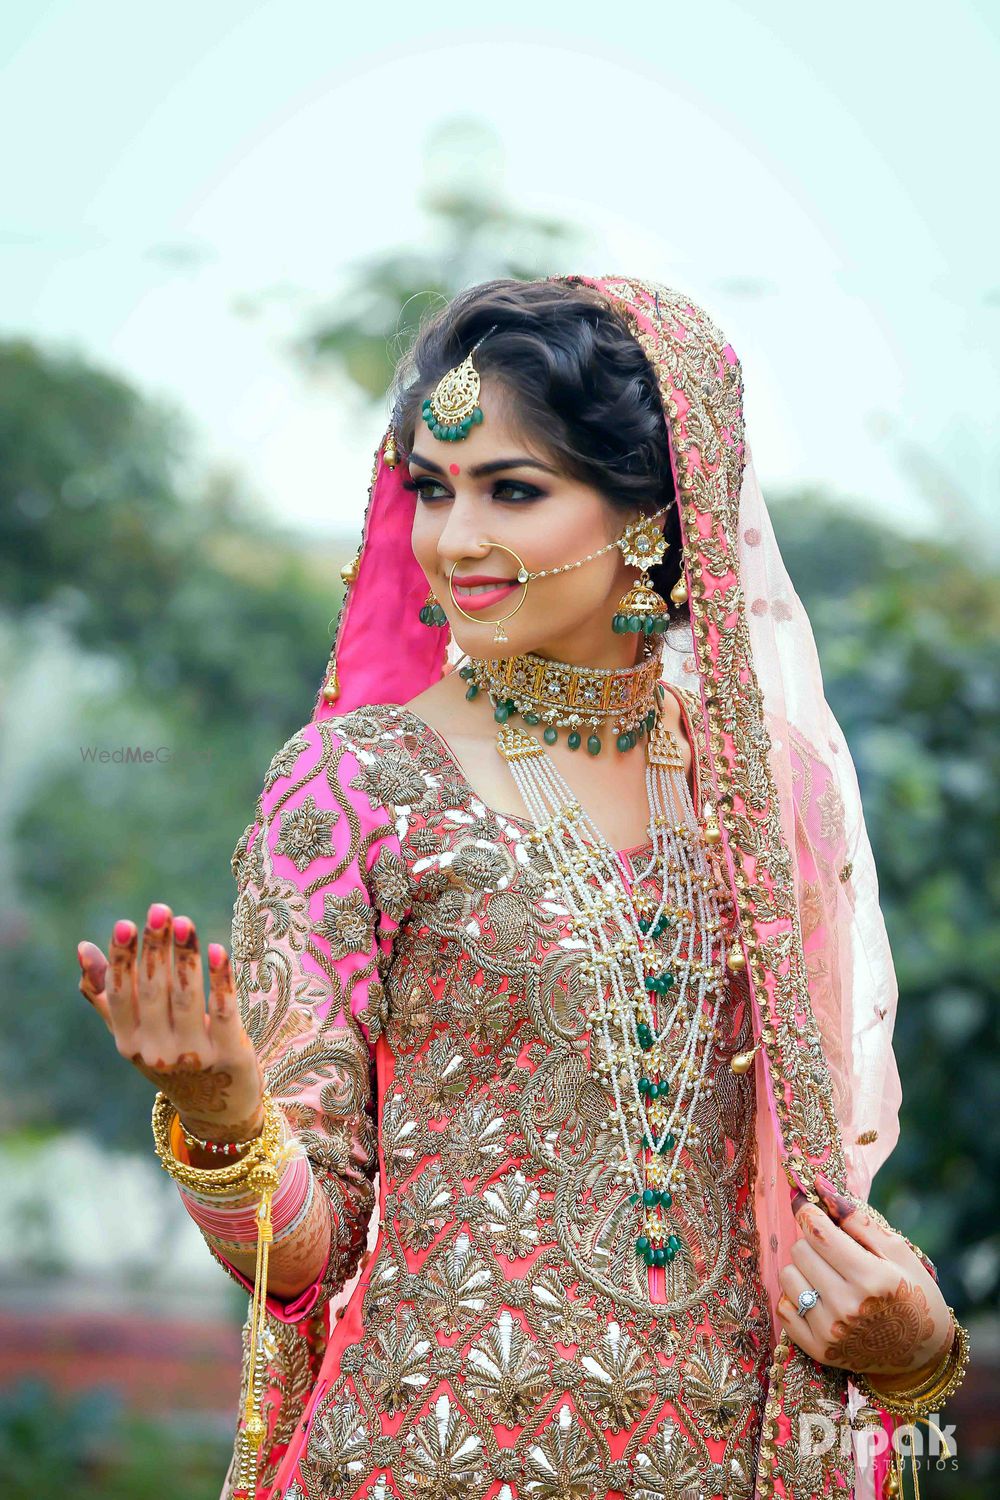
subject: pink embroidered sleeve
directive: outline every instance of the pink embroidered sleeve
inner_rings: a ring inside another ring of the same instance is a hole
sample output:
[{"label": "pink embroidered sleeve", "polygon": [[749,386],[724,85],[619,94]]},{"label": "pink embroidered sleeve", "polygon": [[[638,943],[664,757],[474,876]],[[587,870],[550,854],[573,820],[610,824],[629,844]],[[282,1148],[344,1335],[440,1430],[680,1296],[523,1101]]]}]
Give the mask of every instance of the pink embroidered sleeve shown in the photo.
[{"label": "pink embroidered sleeve", "polygon": [[[329,1201],[332,1229],[329,1261],[315,1282],[288,1302],[269,1295],[267,1307],[281,1322],[298,1322],[334,1296],[357,1269],[373,1207],[376,1145],[372,1105],[373,1048],[384,1019],[384,979],[393,956],[393,937],[410,908],[408,876],[390,811],[367,796],[363,769],[338,728],[337,716],[308,724],[289,739],[270,763],[253,821],[242,834],[231,860],[237,887],[232,930],[233,973],[243,1021],[258,1053],[268,1084],[304,1147],[316,1182]],[[252,1282],[209,1243],[211,1254],[252,1294]]]}]

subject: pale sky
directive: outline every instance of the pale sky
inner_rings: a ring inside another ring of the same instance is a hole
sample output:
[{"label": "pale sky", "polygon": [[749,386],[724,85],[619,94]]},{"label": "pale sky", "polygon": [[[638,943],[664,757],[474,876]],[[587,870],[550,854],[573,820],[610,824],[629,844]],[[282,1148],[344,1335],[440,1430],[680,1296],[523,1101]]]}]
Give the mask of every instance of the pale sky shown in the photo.
[{"label": "pale sky", "polygon": [[[359,533],[372,457],[386,411],[350,403],[333,384],[308,383],[285,351],[356,260],[397,247],[428,245],[429,225],[417,205],[428,133],[453,115],[474,115],[501,137],[503,184],[512,203],[565,217],[590,235],[586,261],[549,269],[645,276],[688,291],[722,326],[744,363],[748,439],[766,495],[794,482],[815,481],[902,524],[958,526],[990,515],[996,488],[1000,282],[994,152],[1000,7],[974,3],[769,3],[491,5],[454,9],[387,3],[364,7],[309,0],[176,0],[164,7],[121,0],[8,0],[0,12],[0,256],[0,332],[79,352],[185,411],[194,426],[203,463],[223,462],[243,472],[262,506],[289,524],[352,537]],[[931,494],[913,478],[917,449],[939,468]],[[267,293],[262,315],[240,312]]]}]

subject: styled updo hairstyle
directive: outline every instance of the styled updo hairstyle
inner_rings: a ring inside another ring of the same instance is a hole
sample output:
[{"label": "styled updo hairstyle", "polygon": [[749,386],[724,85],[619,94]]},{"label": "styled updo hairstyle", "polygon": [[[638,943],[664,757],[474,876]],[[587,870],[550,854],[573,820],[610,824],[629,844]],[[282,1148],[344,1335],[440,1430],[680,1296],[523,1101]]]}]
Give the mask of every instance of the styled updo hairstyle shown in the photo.
[{"label": "styled updo hairstyle", "polygon": [[461,361],[484,333],[498,325],[474,355],[477,372],[502,386],[521,434],[564,473],[597,490],[627,519],[654,512],[669,502],[663,530],[669,545],[662,564],[650,568],[649,577],[666,602],[672,622],[688,618],[688,605],[674,606],[669,595],[680,574],[680,532],[664,414],[655,376],[641,347],[622,320],[592,287],[558,282],[497,279],[464,290],[420,325],[414,344],[398,365],[393,390],[392,428],[403,461],[413,452],[423,399],[431,395],[441,377]]}]

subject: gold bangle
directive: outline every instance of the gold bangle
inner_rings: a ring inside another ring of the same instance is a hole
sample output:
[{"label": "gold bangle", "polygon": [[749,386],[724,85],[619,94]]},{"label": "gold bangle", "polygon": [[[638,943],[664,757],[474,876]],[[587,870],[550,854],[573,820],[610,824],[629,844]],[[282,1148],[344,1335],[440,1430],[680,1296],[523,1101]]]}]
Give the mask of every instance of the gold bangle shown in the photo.
[{"label": "gold bangle", "polygon": [[228,1156],[239,1156],[248,1149],[254,1139],[258,1139],[260,1132],[256,1135],[245,1140],[237,1141],[226,1141],[215,1139],[203,1140],[193,1134],[181,1123],[180,1128],[186,1145],[196,1147],[207,1153]]},{"label": "gold bangle", "polygon": [[172,1151],[170,1143],[170,1124],[178,1111],[166,1095],[159,1091],[154,1102],[151,1121],[155,1147],[163,1168],[182,1185],[209,1196],[228,1195],[241,1189],[258,1193],[274,1174],[273,1158],[282,1143],[283,1131],[283,1117],[280,1108],[267,1090],[263,1097],[265,1116],[261,1134],[254,1138],[239,1161],[216,1168],[196,1168],[179,1161]]},{"label": "gold bangle", "polygon": [[955,1337],[948,1352],[932,1375],[911,1389],[889,1393],[881,1391],[870,1376],[851,1373],[851,1379],[862,1391],[869,1401],[894,1415],[902,1416],[912,1421],[924,1413],[938,1409],[961,1385],[966,1373],[970,1344],[968,1332],[956,1319],[953,1309],[949,1308],[955,1327]]},{"label": "gold bangle", "polygon": [[936,1359],[931,1369],[910,1384],[906,1383],[905,1374],[890,1376],[868,1373],[873,1382],[880,1382],[879,1387],[882,1394],[890,1396],[897,1395],[906,1400],[912,1400],[920,1397],[937,1386],[951,1366],[957,1331],[949,1344],[947,1351]]},{"label": "gold bangle", "polygon": [[264,1128],[238,1163],[217,1169],[196,1169],[178,1161],[170,1148],[170,1123],[178,1111],[164,1094],[158,1094],[153,1107],[152,1123],[156,1149],[164,1168],[182,1184],[207,1194],[220,1192],[220,1181],[229,1189],[242,1186],[260,1194],[260,1202],[256,1213],[257,1235],[254,1285],[247,1330],[246,1392],[238,1438],[235,1478],[237,1491],[252,1497],[257,1493],[260,1452],[267,1436],[268,1429],[261,1372],[257,1360],[263,1358],[270,1246],[274,1237],[271,1216],[272,1195],[279,1181],[281,1161],[295,1149],[294,1141],[285,1141],[285,1116],[268,1091],[264,1091]]}]

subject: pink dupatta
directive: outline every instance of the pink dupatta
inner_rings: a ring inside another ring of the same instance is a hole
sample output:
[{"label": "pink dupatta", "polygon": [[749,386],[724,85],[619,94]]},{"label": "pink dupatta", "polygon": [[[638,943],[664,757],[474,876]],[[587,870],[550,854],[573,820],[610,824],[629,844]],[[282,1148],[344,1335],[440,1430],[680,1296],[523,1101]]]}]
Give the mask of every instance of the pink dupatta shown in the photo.
[{"label": "pink dupatta", "polygon": [[[854,1412],[863,1402],[844,1372],[815,1364],[783,1335],[775,1314],[779,1273],[799,1232],[789,1202],[795,1186],[818,1202],[813,1175],[818,1171],[862,1201],[898,1136],[899,1081],[891,1046],[897,991],[853,761],[826,700],[811,626],[781,560],[744,434],[742,373],[737,355],[707,314],[680,291],[631,278],[566,276],[599,291],[641,345],[656,376],[667,421],[692,621],[666,637],[665,659],[686,685],[698,689],[712,775],[703,793],[718,807],[726,869],[738,911],[754,1010],[757,1107],[756,1205],[762,1273],[768,1290],[775,1344],[758,1466],[756,1500],[804,1500],[814,1492],[815,1462],[797,1452],[799,1411]],[[344,575],[348,583],[329,664],[314,707],[314,721],[370,703],[405,703],[450,670],[447,627],[427,628],[416,618],[428,584],[409,547],[415,497],[402,488],[403,467],[385,462],[386,432],[376,454],[360,549]],[[855,1500],[883,1494],[885,1464],[868,1460],[854,1433],[840,1474]],[[392,618],[392,650],[373,649]]]}]

